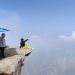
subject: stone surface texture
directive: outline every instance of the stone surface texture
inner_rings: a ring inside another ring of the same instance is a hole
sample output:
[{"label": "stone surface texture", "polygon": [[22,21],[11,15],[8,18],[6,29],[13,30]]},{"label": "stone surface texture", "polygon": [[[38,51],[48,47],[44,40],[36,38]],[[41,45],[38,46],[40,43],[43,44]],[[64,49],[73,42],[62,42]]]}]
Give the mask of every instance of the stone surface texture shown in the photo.
[{"label": "stone surface texture", "polygon": [[[21,48],[9,48],[5,50],[5,55],[6,57],[2,59],[0,59],[0,75],[20,75],[22,66],[23,66],[23,62],[27,55],[28,55],[33,51],[31,49],[27,49],[23,48],[19,49]],[[26,56],[25,57],[25,55],[26,55]]]}]

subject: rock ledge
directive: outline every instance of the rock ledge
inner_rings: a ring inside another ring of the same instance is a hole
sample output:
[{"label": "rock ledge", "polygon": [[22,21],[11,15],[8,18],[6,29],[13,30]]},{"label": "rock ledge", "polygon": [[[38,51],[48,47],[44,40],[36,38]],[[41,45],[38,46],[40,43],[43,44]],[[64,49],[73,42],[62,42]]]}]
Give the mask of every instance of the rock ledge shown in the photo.
[{"label": "rock ledge", "polygon": [[5,50],[5,54],[6,58],[2,59],[0,59],[0,75],[20,75],[22,66],[23,64],[23,62],[26,56],[28,56],[31,52],[33,50],[29,49],[27,49],[21,48],[23,49],[15,48],[10,48]]}]

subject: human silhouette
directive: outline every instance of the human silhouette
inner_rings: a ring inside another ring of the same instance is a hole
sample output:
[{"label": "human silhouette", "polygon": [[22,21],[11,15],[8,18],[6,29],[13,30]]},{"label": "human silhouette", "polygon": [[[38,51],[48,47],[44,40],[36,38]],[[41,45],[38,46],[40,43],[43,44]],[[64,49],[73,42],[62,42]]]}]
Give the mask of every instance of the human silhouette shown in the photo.
[{"label": "human silhouette", "polygon": [[27,40],[29,39],[23,40],[25,39],[21,38],[20,47],[21,48],[25,46],[25,42],[29,41]]},{"label": "human silhouette", "polygon": [[2,33],[0,39],[0,58],[5,58],[4,52],[5,50],[6,45],[5,38],[5,33]]}]

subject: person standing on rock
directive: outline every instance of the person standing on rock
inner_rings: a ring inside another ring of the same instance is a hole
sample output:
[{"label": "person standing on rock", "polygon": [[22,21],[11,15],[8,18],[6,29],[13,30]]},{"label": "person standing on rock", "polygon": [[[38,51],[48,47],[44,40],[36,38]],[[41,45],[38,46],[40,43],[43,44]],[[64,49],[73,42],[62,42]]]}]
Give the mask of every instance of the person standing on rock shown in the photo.
[{"label": "person standing on rock", "polygon": [[5,58],[4,52],[5,50],[6,45],[5,38],[5,33],[2,33],[0,39],[0,58]]}]

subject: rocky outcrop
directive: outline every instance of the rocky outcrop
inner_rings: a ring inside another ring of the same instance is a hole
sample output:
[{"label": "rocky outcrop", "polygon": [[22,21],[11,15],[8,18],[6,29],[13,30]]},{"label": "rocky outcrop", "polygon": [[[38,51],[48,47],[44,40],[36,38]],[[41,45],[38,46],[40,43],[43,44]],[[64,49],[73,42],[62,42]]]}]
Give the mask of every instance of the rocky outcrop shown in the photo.
[{"label": "rocky outcrop", "polygon": [[18,49],[14,48],[9,48],[5,50],[5,54],[6,58],[2,59],[0,59],[0,75],[20,75],[22,66],[23,64],[23,62],[26,56],[30,54],[32,50],[31,49],[27,49],[21,48],[22,49],[16,48]]}]

